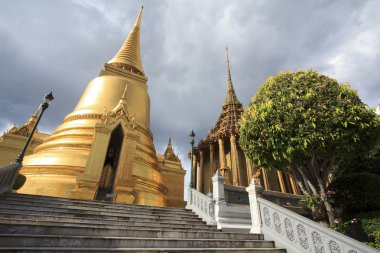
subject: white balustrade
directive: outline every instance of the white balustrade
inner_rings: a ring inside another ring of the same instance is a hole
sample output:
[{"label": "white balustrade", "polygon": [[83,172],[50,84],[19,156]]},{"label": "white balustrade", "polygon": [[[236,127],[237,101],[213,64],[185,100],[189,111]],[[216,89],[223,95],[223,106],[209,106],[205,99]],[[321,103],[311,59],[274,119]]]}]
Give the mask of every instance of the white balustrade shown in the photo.
[{"label": "white balustrade", "polygon": [[188,189],[188,199],[186,208],[190,209],[205,221],[208,225],[217,225],[217,228],[226,231],[249,231],[251,224],[251,218],[249,205],[239,205],[233,204],[229,205],[225,200],[225,193],[224,178],[220,174],[218,170],[212,178],[213,186],[213,198],[210,198],[194,189]]},{"label": "white balustrade", "polygon": [[189,187],[188,192],[188,197],[187,204],[186,208],[191,210],[201,217],[203,221],[204,221],[209,225],[216,225],[215,216],[215,200],[199,192],[195,189],[190,189]]},{"label": "white balustrade", "polygon": [[[329,228],[321,225],[309,219],[260,197],[259,194],[253,199],[251,195],[255,192],[253,187],[254,180],[247,189],[250,195],[251,216],[254,217],[251,231],[259,231],[256,218],[260,218],[261,230],[266,240],[271,240],[275,241],[277,247],[287,248],[287,252],[294,253],[302,253],[306,252],[315,253],[379,253],[379,251]],[[257,203],[252,202],[255,198]]]}]

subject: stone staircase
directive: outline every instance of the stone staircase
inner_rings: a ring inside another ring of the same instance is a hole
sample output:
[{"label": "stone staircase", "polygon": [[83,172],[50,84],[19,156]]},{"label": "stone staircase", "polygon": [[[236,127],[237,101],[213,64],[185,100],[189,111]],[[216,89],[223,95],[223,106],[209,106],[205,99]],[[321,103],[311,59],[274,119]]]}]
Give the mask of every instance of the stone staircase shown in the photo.
[{"label": "stone staircase", "polygon": [[276,249],[273,241],[264,240],[263,235],[255,234],[231,233],[222,232],[214,227],[207,225],[193,213],[184,209],[118,204],[112,204],[107,202],[89,201],[20,194],[2,194],[0,198],[0,252],[234,252],[285,253],[285,249]]}]

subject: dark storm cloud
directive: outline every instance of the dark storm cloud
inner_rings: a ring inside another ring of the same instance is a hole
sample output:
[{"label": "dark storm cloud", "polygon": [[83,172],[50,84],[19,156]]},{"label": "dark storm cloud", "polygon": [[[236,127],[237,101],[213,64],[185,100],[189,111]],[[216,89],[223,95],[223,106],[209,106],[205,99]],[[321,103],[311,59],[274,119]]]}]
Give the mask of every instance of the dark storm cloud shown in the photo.
[{"label": "dark storm cloud", "polygon": [[359,93],[364,102],[373,107],[379,102],[380,88],[380,75],[378,71],[380,64],[380,16],[376,13],[380,8],[380,1],[279,1],[170,1],[74,1],[16,1],[0,1],[0,130],[4,131],[13,122],[20,125],[33,113],[44,93],[53,90],[57,98],[42,120],[40,130],[53,131],[66,115],[72,111],[89,81],[97,75],[103,64],[115,54],[130,30],[141,4],[144,4],[141,33],[143,67],[148,77],[149,93],[151,97],[151,128],[155,137],[154,141],[158,152],[164,152],[169,134],[171,133],[175,150],[182,157],[184,168],[190,165],[185,157],[189,147],[187,136],[193,128],[199,137],[204,137],[216,121],[225,97],[226,87],[226,71],[225,46],[229,47],[233,83],[238,97],[246,107],[259,86],[269,76],[283,70],[314,69],[335,78],[340,82],[349,82]]}]

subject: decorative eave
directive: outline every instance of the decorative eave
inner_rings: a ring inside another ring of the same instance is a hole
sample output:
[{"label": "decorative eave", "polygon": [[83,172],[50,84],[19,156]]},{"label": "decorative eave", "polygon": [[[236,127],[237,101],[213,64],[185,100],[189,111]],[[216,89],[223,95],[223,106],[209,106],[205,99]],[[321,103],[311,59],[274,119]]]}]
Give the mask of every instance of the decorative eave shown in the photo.
[{"label": "decorative eave", "polygon": [[125,126],[129,129],[136,129],[137,127],[135,123],[135,119],[134,116],[130,116],[129,112],[127,107],[126,96],[128,85],[125,88],[123,95],[119,102],[111,112],[106,109],[102,116],[102,122],[106,123],[107,124],[112,124],[118,120],[119,119],[123,119],[124,121]]},{"label": "decorative eave", "polygon": [[234,104],[223,104],[222,111],[215,126],[210,131],[207,137],[208,140],[213,143],[218,141],[218,139],[223,139],[228,138],[232,135],[238,136],[239,132],[239,121],[243,112],[243,107],[241,103]]}]

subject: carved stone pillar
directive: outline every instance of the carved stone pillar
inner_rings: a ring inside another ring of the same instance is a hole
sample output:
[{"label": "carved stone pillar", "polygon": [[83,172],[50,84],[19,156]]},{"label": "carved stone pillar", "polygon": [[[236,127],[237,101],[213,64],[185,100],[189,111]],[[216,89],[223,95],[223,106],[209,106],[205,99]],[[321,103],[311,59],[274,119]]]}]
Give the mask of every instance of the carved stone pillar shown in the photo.
[{"label": "carved stone pillar", "polygon": [[204,169],[204,152],[205,151],[201,150],[199,152],[199,164],[197,176],[197,189],[199,192],[203,192],[203,187]]},{"label": "carved stone pillar", "polygon": [[224,182],[228,184],[230,183],[229,180],[228,169],[226,165],[226,158],[225,154],[224,143],[222,139],[220,139],[218,140],[219,148],[219,152],[220,170],[221,171],[223,178],[224,176]]},{"label": "carved stone pillar", "polygon": [[243,185],[241,180],[240,169],[238,153],[237,151],[236,138],[234,135],[231,135],[230,138],[231,156],[232,174],[232,181],[233,185]]}]

